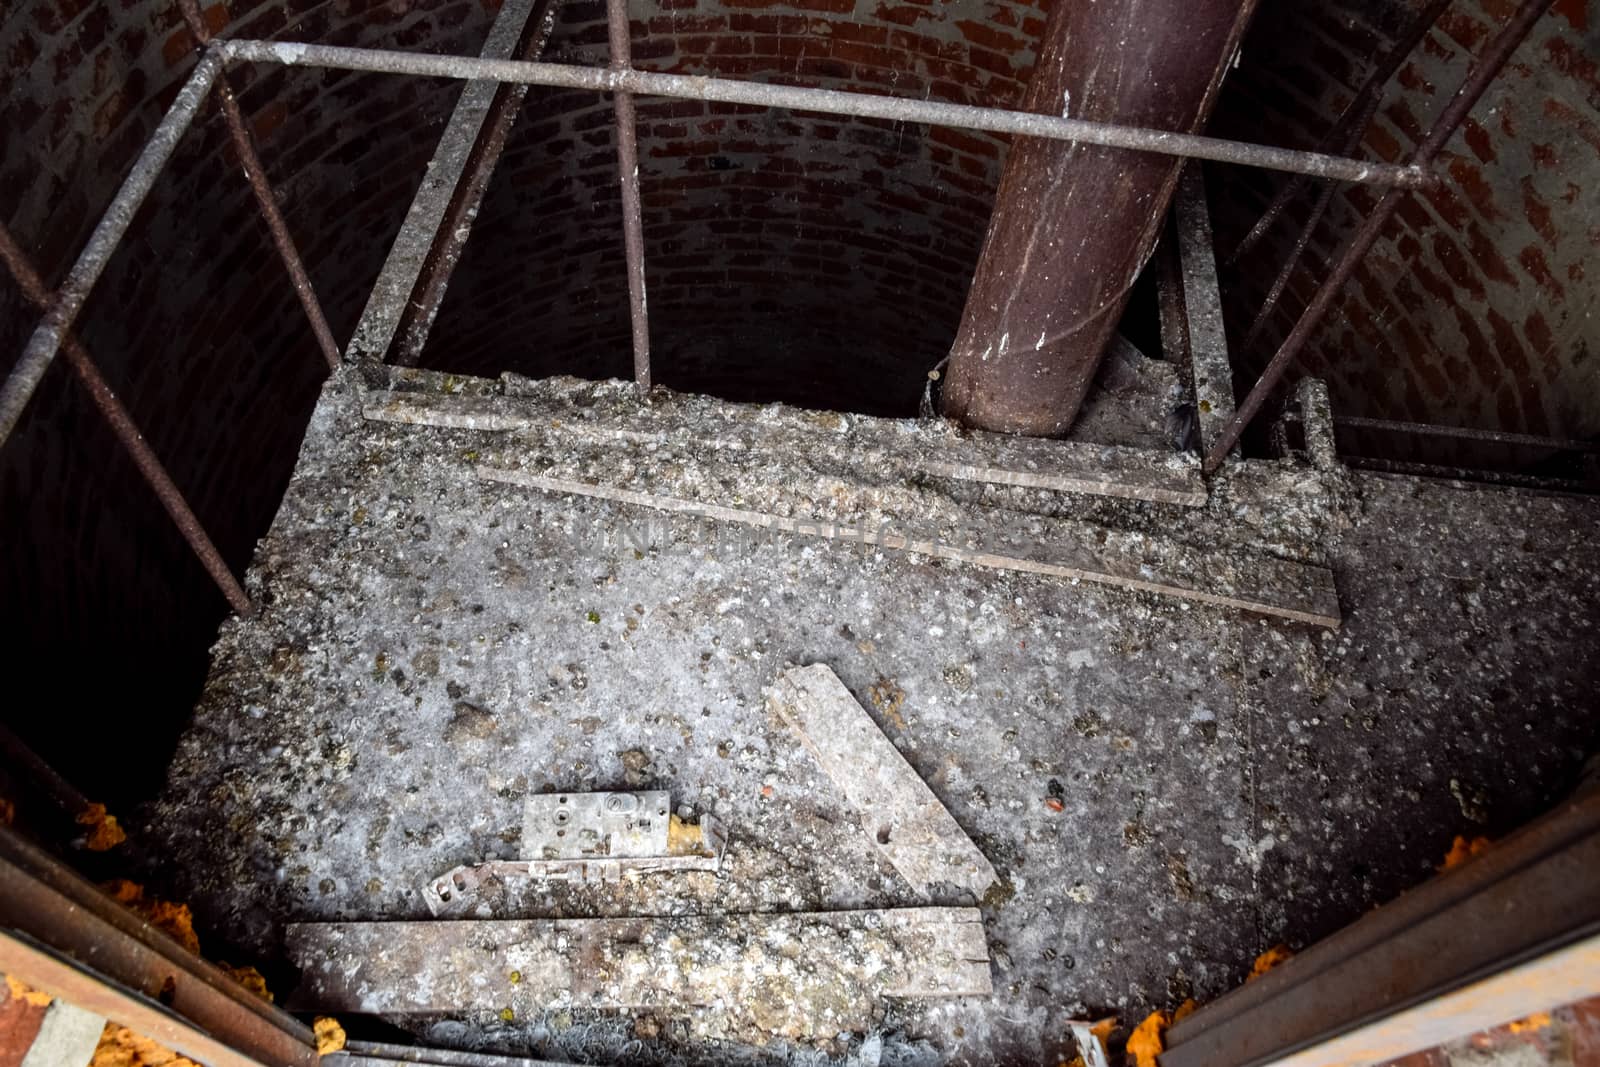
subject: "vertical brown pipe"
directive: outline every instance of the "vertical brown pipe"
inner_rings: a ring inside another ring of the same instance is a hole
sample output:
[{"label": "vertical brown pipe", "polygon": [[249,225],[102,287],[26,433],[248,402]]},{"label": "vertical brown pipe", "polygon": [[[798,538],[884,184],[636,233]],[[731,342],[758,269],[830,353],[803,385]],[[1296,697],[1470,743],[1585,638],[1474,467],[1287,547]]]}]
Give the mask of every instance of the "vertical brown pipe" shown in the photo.
[{"label": "vertical brown pipe", "polygon": [[[1020,137],[1011,148],[951,358],[944,398],[944,414],[977,428],[1039,436],[1061,435],[1073,422],[1136,278],[1160,231],[1184,160],[1150,153]],[[1052,8],[1023,104],[1024,110],[1168,131],[1195,132],[1204,125],[1257,0],[1100,0],[1094,3],[1058,2]]]},{"label": "vertical brown pipe", "polygon": [[[636,383],[642,391],[648,391],[652,383],[650,359],[642,219],[636,137],[636,118],[633,93],[618,89],[613,94],[626,264],[629,284],[630,310]],[[608,27],[611,70],[626,71],[631,69],[631,30],[626,0],[607,0]]]}]

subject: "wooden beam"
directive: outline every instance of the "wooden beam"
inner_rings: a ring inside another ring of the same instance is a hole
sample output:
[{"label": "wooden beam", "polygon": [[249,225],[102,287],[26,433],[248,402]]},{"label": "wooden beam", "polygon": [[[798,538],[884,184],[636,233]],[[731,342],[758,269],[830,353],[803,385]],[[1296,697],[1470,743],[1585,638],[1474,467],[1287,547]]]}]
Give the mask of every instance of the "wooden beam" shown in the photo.
[{"label": "wooden beam", "polygon": [[589,497],[800,535],[872,545],[989,568],[1043,575],[1172,597],[1220,607],[1255,612],[1332,628],[1339,626],[1340,610],[1331,572],[1325,568],[1262,556],[1203,550],[1147,535],[1083,526],[1080,537],[1040,539],[1002,527],[992,509],[981,509],[977,518],[991,523],[968,529],[958,542],[886,521],[879,526],[748,510],[709,502],[540,475],[521,470],[479,465],[475,471],[480,478],[555,493]]},{"label": "wooden beam", "polygon": [[980,898],[997,879],[993,867],[939,800],[827,665],[816,664],[784,670],[768,694],[768,707],[793,729],[858,815],[876,848],[914,888],[927,897],[943,886],[956,886]]},{"label": "wooden beam", "polygon": [[615,1009],[723,1004],[734,1013],[759,1000],[763,1010],[787,1015],[794,1026],[843,1028],[847,1020],[808,1018],[810,1003],[829,1002],[868,1012],[879,998],[935,998],[988,995],[992,989],[981,914],[973,908],[914,908],[886,910],[560,919],[294,924],[286,928],[286,951],[303,973],[290,1005],[303,1010],[388,1015],[455,1013],[483,1010],[528,1014],[556,1004]]},{"label": "wooden beam", "polygon": [[628,409],[625,417],[600,419],[571,406],[515,398],[443,396],[396,392],[368,402],[362,414],[372,421],[496,432],[528,431],[553,439],[651,442],[692,441],[701,449],[747,453],[812,454],[830,440],[837,440],[852,463],[888,465],[909,475],[918,474],[966,482],[1016,486],[1188,506],[1204,506],[1208,496],[1195,457],[1137,449],[979,433],[943,436],[921,425],[893,420],[802,411],[779,412],[769,408],[746,408],[761,417],[744,419],[695,410],[679,412],[667,400]]}]

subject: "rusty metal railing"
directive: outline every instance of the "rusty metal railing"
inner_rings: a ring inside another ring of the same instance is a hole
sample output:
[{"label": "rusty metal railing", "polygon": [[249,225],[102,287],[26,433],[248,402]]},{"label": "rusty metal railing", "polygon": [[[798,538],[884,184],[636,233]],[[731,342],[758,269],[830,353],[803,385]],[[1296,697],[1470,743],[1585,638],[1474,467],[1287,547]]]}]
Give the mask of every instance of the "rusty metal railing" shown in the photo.
[{"label": "rusty metal railing", "polygon": [[1210,471],[1221,462],[1373,240],[1406,191],[1433,185],[1432,159],[1551,0],[1528,0],[1471,72],[1410,163],[1402,165],[1007,109],[835,90],[642,71],[631,66],[626,0],[607,0],[611,62],[603,67],[244,39],[211,38],[192,0],[178,2],[202,50],[197,64],[128,174],[57,292],[46,295],[20,249],[7,238],[7,261],[29,299],[45,308],[42,319],[0,391],[0,447],[8,440],[57,353],[63,351],[135,462],[235,611],[249,613],[250,603],[188,506],[70,331],[92,290],[157,178],[213,88],[253,193],[321,350],[333,370],[339,366],[339,348],[288,231],[225,75],[228,64],[247,62],[590,90],[614,93],[636,381],[648,389],[651,375],[633,96],[649,95],[921,123],[1067,141],[1278,170],[1323,179],[1388,187],[1388,191],[1206,459]]}]

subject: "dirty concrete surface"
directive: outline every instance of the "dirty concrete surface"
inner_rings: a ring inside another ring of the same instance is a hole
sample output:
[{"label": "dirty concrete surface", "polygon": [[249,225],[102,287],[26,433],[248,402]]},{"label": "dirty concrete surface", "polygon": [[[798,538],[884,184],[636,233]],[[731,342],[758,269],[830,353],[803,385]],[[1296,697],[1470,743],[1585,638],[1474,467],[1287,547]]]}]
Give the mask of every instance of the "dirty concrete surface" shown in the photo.
[{"label": "dirty concrete surface", "polygon": [[[473,463],[508,444],[505,435],[366,422],[351,370],[329,382],[279,514],[248,575],[260,615],[224,624],[205,691],[159,798],[139,815],[166,884],[237,954],[275,960],[288,921],[428,919],[422,885],[455,865],[518,856],[524,797],[542,791],[669,788],[681,816],[713,813],[731,832],[724,870],[597,885],[509,886],[482,899],[480,917],[515,918],[818,910],[974,903],[956,891],[930,902],[898,877],[826,774],[765,704],[763,691],[787,664],[827,663],[983,850],[1001,879],[982,899],[995,990],[990,998],[886,1002],[861,1030],[783,1037],[729,1022],[710,1007],[602,1014],[553,1003],[546,1010],[395,1020],[431,1043],[594,1062],[1042,1063],[1069,1050],[1066,1019],[1115,1013],[1130,1023],[1152,1008],[1220,995],[1273,943],[1306,944],[1430,875],[1456,833],[1500,835],[1563,795],[1596,739],[1600,582],[1595,502],[1250,461],[1214,488],[1210,506],[1188,509],[999,487],[917,486],[946,500],[1162,533],[1190,544],[1228,543],[1332,566],[1346,618],[1337,632],[1111,589],[779,534],[730,542],[710,521],[477,481]],[[496,391],[496,384],[412,374],[407,388]],[[626,412],[625,389],[596,385],[592,403]]]}]

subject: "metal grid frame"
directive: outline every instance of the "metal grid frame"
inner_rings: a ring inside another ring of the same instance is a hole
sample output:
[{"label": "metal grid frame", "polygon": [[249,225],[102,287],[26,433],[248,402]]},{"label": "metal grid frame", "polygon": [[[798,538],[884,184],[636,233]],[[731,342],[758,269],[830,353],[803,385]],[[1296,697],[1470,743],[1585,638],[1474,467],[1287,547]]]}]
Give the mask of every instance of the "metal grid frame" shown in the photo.
[{"label": "metal grid frame", "polygon": [[626,0],[606,0],[611,62],[604,67],[210,36],[194,0],[179,0],[180,9],[199,45],[199,60],[124,180],[59,289],[50,295],[17,243],[0,229],[0,256],[43,316],[0,392],[0,448],[6,443],[57,353],[65,350],[72,368],[235,612],[250,615],[253,605],[72,330],[92,290],[173,152],[213,90],[260,211],[331,372],[341,365],[339,350],[274,196],[227,78],[229,65],[248,62],[588,90],[613,93],[636,382],[648,390],[651,372],[633,96],[661,96],[967,128],[1274,169],[1308,177],[1386,187],[1385,193],[1227,425],[1206,444],[1204,470],[1216,472],[1406,194],[1437,181],[1430,167],[1439,151],[1553,0],[1525,0],[1469,72],[1408,163],[1401,165],[992,107],[955,104],[858,92],[642,71],[632,67]]}]

